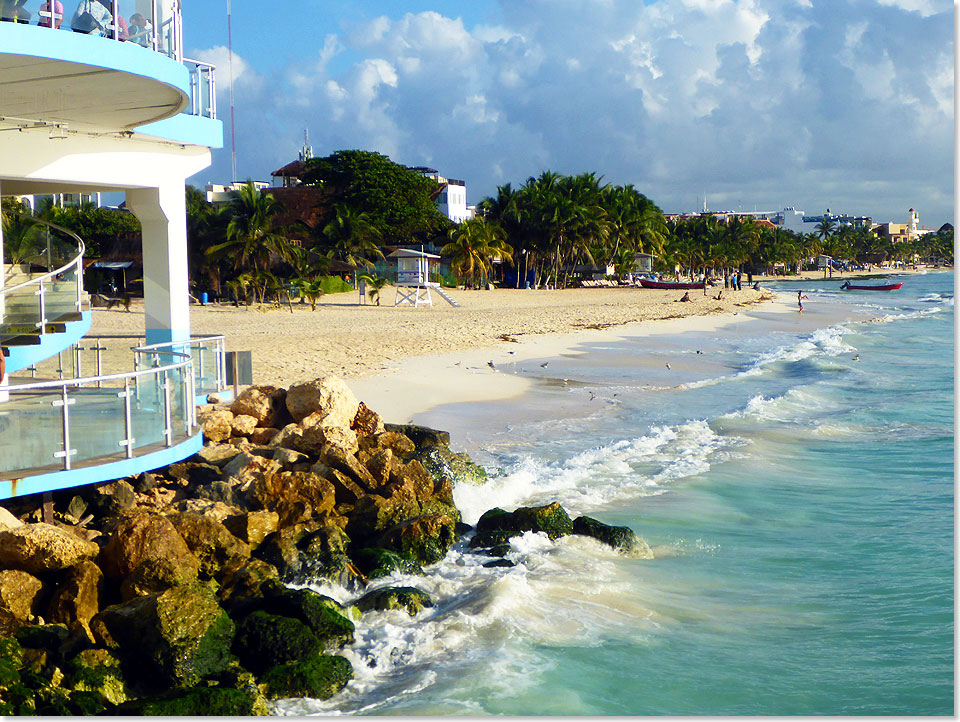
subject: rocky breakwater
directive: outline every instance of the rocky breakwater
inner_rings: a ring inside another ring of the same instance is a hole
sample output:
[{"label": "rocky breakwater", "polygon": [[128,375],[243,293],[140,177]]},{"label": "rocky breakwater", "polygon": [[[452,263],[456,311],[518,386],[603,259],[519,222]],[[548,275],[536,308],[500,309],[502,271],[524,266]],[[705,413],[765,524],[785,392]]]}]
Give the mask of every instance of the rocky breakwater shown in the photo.
[{"label": "rocky breakwater", "polygon": [[[367,612],[399,608],[414,616],[434,602],[417,587],[378,586],[364,594],[368,582],[396,573],[423,574],[423,566],[439,561],[471,527],[462,524],[452,496],[455,483],[484,483],[486,474],[465,455],[451,452],[447,433],[417,426],[390,426],[357,399],[340,379],[327,377],[285,388],[250,386],[231,404],[211,404],[199,410],[206,445],[193,458],[137,477],[54,493],[52,523],[43,523],[37,499],[8,500],[0,510],[0,714],[73,714],[226,715],[269,714],[269,701],[286,697],[331,698],[354,676],[350,662],[337,652],[354,641],[354,624]],[[635,556],[652,556],[630,529],[610,527],[585,517],[572,521],[558,504],[507,511],[495,508],[482,516],[469,546],[496,557],[488,566],[508,566],[509,538],[531,530],[553,537],[583,533]],[[349,606],[296,585],[324,579],[357,595]]]}]

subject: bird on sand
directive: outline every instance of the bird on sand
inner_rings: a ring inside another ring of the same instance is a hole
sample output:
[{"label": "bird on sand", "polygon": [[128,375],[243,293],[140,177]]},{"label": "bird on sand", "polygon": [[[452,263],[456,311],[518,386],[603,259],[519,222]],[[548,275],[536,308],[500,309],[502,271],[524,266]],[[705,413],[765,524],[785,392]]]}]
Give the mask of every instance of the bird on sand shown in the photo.
[{"label": "bird on sand", "polygon": [[492,369],[495,369],[495,366],[493,362],[492,361],[488,361],[487,365]]},{"label": "bird on sand", "polygon": [[546,368],[547,367],[549,362],[544,362],[540,364],[541,369],[542,368]]}]

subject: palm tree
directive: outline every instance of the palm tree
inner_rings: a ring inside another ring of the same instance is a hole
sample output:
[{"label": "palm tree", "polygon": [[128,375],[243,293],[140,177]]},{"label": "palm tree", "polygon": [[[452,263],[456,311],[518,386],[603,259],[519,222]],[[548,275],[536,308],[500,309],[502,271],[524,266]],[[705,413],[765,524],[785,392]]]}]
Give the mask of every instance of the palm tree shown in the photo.
[{"label": "palm tree", "polygon": [[297,288],[301,295],[307,299],[311,306],[311,310],[315,312],[317,305],[317,301],[325,294],[325,290],[323,286],[323,279],[319,277],[308,278],[303,276],[293,279],[292,284]]},{"label": "palm tree", "polygon": [[322,236],[329,245],[328,257],[339,259],[355,269],[362,265],[367,268],[372,268],[374,264],[371,258],[385,258],[376,241],[380,239],[380,233],[373,224],[369,215],[346,204],[336,204],[333,209],[333,218],[322,228]]},{"label": "palm tree", "polygon": [[471,219],[460,224],[449,231],[448,236],[450,241],[441,249],[441,253],[451,257],[451,268],[457,276],[459,282],[469,279],[470,283],[478,285],[485,283],[494,258],[498,257],[504,261],[512,261],[513,249],[503,240],[504,234],[501,228],[495,224],[478,219]]},{"label": "palm tree", "polygon": [[816,226],[816,231],[822,239],[826,240],[829,237],[836,231],[836,223],[825,218]]},{"label": "palm tree", "polygon": [[368,292],[369,297],[378,307],[380,304],[380,291],[387,283],[387,279],[378,275],[374,272],[366,272],[358,275],[358,281],[364,282],[370,289]]},{"label": "palm tree", "polygon": [[285,261],[291,258],[293,245],[281,234],[276,226],[277,219],[283,208],[271,193],[261,194],[251,181],[235,192],[227,210],[230,219],[226,229],[226,241],[208,248],[205,253],[213,260],[230,260],[235,271],[250,269],[255,273],[268,269],[274,256]]}]

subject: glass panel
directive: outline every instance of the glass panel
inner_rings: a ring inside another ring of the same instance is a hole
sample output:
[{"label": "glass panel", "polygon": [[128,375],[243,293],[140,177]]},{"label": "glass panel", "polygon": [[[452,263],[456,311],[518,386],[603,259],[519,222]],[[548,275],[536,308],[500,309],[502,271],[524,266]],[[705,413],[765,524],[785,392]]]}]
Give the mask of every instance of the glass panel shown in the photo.
[{"label": "glass panel", "polygon": [[163,396],[160,373],[140,377],[138,392],[132,401],[132,412],[135,443],[135,448],[139,448],[164,441],[164,421]]},{"label": "glass panel", "polygon": [[22,289],[9,291],[0,298],[0,316],[2,316],[2,325],[0,325],[0,338],[28,334],[33,334],[37,332],[40,319],[40,298],[37,292],[40,287],[35,284],[31,284]]},{"label": "glass panel", "polygon": [[77,267],[75,266],[56,276],[51,281],[44,283],[46,295],[45,301],[47,321],[53,322],[64,315],[77,312],[77,299],[78,273]]},{"label": "glass panel", "polygon": [[62,468],[62,461],[52,455],[61,449],[62,425],[60,409],[50,405],[60,394],[16,393],[11,391],[10,400],[0,405],[0,473],[49,466]]},{"label": "glass panel", "polygon": [[188,375],[183,368],[169,372],[171,387],[171,421],[175,443],[182,441],[187,434],[187,421],[189,397],[188,382]]},{"label": "glass panel", "polygon": [[71,447],[78,452],[70,458],[72,465],[90,459],[124,453],[124,448],[118,443],[125,438],[125,431],[123,413],[123,400],[117,397],[117,389],[111,388],[101,389],[86,387],[82,389],[69,389],[69,395],[73,401],[69,410],[70,439]]}]

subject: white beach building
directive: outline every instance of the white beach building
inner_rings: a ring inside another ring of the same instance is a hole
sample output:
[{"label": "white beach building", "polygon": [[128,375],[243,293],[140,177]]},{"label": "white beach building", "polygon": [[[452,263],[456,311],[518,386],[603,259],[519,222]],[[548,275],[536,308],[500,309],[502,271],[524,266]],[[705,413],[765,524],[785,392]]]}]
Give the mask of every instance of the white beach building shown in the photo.
[{"label": "white beach building", "polygon": [[473,218],[475,213],[475,206],[467,206],[467,198],[465,182],[461,180],[442,177],[437,170],[422,166],[418,166],[411,169],[436,182],[441,186],[440,192],[435,201],[440,211],[452,221],[458,223]]},{"label": "white beach building", "polygon": [[131,353],[130,373],[98,378],[35,379],[17,374],[46,358],[71,351],[91,327],[91,313],[83,285],[83,239],[27,215],[15,220],[28,227],[39,250],[36,258],[28,264],[5,248],[0,286],[0,351],[4,357],[5,377],[0,384],[0,499],[118,478],[182,459],[201,448],[194,401],[205,389],[223,386],[223,355],[220,340],[199,341],[190,335],[184,180],[211,164],[211,149],[222,147],[222,123],[216,119],[213,66],[184,58],[179,0],[115,0],[101,4],[104,11],[82,28],[71,28],[71,17],[49,12],[40,0],[27,0],[0,27],[0,196],[119,193],[142,224],[146,344]]}]

